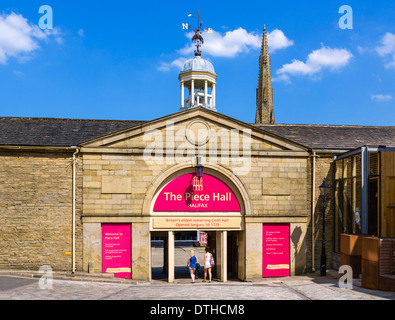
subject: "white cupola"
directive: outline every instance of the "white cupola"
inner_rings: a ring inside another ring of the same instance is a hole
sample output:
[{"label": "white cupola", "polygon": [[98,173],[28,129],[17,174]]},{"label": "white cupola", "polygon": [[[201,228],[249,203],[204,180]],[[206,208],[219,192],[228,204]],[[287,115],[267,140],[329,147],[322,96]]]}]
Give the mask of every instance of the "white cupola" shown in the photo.
[{"label": "white cupola", "polygon": [[[217,75],[215,74],[213,64],[197,55],[192,59],[186,61],[179,76],[181,91],[181,103],[180,110],[190,109],[195,107],[202,106],[209,109],[216,110],[215,105],[215,87]],[[188,94],[185,100],[185,88],[188,88]]]},{"label": "white cupola", "polygon": [[[181,102],[180,111],[183,110],[201,106],[212,110],[216,110],[215,97],[215,88],[217,75],[215,73],[212,63],[205,59],[201,58],[201,52],[199,49],[204,42],[199,26],[195,31],[192,41],[194,41],[197,48],[195,51],[195,57],[186,61],[184,64],[179,76],[181,91]],[[185,88],[188,88],[188,94],[185,100]]]}]

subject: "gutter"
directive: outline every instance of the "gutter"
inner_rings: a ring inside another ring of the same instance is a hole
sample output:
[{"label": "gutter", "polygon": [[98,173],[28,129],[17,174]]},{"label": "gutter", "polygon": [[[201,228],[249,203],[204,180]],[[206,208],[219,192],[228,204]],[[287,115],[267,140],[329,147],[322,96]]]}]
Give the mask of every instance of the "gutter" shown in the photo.
[{"label": "gutter", "polygon": [[312,151],[317,153],[321,153],[326,154],[324,153],[337,154],[341,154],[345,153],[349,151],[349,149],[312,149]]},{"label": "gutter", "polygon": [[7,150],[24,151],[28,151],[47,152],[51,152],[55,151],[64,152],[71,152],[77,148],[78,147],[65,147],[57,146],[53,147],[43,146],[27,146],[7,145],[0,145],[0,150]]}]

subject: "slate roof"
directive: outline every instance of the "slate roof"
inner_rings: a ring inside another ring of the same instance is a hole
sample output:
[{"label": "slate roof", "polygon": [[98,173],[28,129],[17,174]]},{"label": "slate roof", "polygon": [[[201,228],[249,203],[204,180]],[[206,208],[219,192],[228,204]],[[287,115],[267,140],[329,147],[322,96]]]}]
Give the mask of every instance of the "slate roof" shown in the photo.
[{"label": "slate roof", "polygon": [[384,145],[388,147],[395,147],[395,126],[366,126],[344,125],[310,125],[288,124],[254,124],[258,127],[269,132],[283,137],[314,149],[350,150],[361,147],[365,145]]},{"label": "slate roof", "polygon": [[27,146],[38,146],[65,147],[76,146],[78,143],[113,132],[138,125],[146,121],[129,121],[107,120],[71,119],[49,118],[29,118],[7,117],[0,117],[0,145]]},{"label": "slate roof", "polygon": [[[66,147],[75,146],[83,142],[106,134],[140,125],[147,121],[125,120],[104,120],[82,119],[38,118],[0,117],[0,145]],[[395,147],[395,126],[380,127],[376,126],[312,125],[282,124],[251,124],[266,131],[314,149],[324,149],[351,150],[366,145],[385,145],[389,147]]]}]

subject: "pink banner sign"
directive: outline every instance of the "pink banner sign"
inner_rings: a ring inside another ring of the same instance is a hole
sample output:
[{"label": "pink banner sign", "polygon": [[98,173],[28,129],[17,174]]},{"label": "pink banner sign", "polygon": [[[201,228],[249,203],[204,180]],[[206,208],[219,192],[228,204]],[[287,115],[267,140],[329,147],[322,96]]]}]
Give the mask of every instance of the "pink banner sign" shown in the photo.
[{"label": "pink banner sign", "polygon": [[199,241],[200,239],[200,246],[206,246],[208,242],[207,239],[207,233],[202,231],[201,230],[199,235],[200,237]]},{"label": "pink banner sign", "polygon": [[263,277],[278,277],[289,276],[290,264],[289,230],[289,224],[274,224],[263,224],[263,246],[262,250],[263,256],[262,261],[263,269],[262,273]]},{"label": "pink banner sign", "polygon": [[102,224],[102,273],[114,273],[114,277],[131,279],[131,224]]},{"label": "pink banner sign", "polygon": [[170,182],[162,189],[155,202],[153,210],[158,211],[227,211],[240,212],[240,205],[234,193],[224,182],[213,176],[206,174],[199,180],[196,175],[191,173],[192,174],[186,174],[176,178]]}]

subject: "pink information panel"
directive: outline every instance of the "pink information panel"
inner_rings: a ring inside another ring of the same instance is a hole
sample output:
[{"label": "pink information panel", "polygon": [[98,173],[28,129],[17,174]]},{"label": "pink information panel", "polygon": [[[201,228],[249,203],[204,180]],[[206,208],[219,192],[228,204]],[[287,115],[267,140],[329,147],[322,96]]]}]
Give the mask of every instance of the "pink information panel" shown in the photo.
[{"label": "pink information panel", "polygon": [[131,224],[102,224],[102,267],[103,273],[114,273],[114,276],[120,278],[131,278]]},{"label": "pink information panel", "polygon": [[290,272],[290,257],[289,234],[289,224],[283,224],[272,223],[268,224],[263,224],[263,249],[262,247],[263,259],[262,261],[263,269],[262,273],[263,277],[278,277],[289,276]]},{"label": "pink information panel", "polygon": [[236,197],[232,190],[221,180],[213,176],[206,174],[199,180],[196,175],[191,173],[192,174],[186,174],[176,178],[170,182],[162,189],[155,202],[153,210],[156,211],[235,211],[240,211],[240,206]]}]

